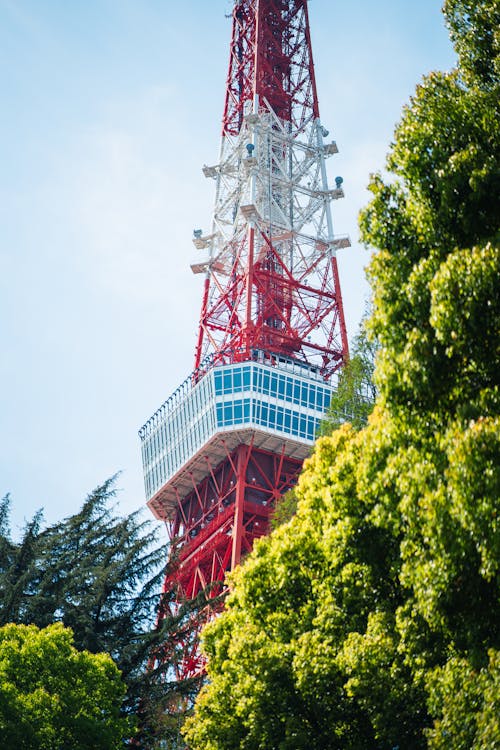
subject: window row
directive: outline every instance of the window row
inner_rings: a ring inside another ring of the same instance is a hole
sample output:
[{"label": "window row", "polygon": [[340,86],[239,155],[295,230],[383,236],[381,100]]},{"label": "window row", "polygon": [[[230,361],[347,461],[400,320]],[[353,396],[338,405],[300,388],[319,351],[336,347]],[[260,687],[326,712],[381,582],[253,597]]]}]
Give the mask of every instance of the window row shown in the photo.
[{"label": "window row", "polygon": [[[188,440],[196,443],[206,438],[207,431],[213,430],[213,418],[211,405],[214,397],[211,393],[205,394],[194,391],[174,411],[170,413],[154,432],[143,441],[143,462],[145,467],[157,460],[158,455],[164,451],[172,442],[172,436],[175,435],[178,442],[179,436],[186,435]],[[201,398],[205,395],[204,402]]]},{"label": "window row", "polygon": [[215,420],[213,412],[208,412],[194,422],[176,425],[175,420],[164,426],[143,445],[143,463],[147,493],[150,497],[208,440],[215,430]]},{"label": "window row", "polygon": [[238,392],[251,390],[310,408],[319,411],[326,412],[331,398],[331,388],[308,382],[276,371],[270,371],[266,368],[250,364],[241,367],[223,368],[214,371],[215,395],[233,394]]},{"label": "window row", "polygon": [[246,423],[250,423],[295,436],[307,440],[313,441],[320,422],[318,418],[308,415],[301,414],[297,411],[270,403],[248,399],[238,399],[232,402],[217,405],[217,423],[219,427],[233,426]]}]

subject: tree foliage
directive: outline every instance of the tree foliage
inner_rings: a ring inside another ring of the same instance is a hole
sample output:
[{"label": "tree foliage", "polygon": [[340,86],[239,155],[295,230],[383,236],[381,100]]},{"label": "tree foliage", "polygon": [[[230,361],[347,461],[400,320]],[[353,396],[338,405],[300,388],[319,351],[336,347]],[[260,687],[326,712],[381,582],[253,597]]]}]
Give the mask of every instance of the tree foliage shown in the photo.
[{"label": "tree foliage", "polygon": [[376,341],[367,334],[366,326],[369,315],[367,311],[361,322],[358,333],[354,338],[351,347],[350,357],[340,373],[337,385],[332,397],[327,414],[320,428],[319,435],[327,435],[339,427],[345,422],[349,422],[357,429],[361,429],[366,425],[368,417],[373,409],[376,397],[376,388],[373,380],[377,347]]},{"label": "tree foliage", "polygon": [[[196,619],[209,604],[202,598],[179,607],[168,607],[174,592],[160,593],[165,574],[166,547],[158,542],[159,529],[136,512],[121,518],[114,513],[114,477],[89,494],[79,512],[54,525],[43,529],[40,512],[27,524],[21,540],[14,543],[10,537],[8,496],[0,505],[0,626],[9,623],[33,625],[43,628],[58,621],[72,629],[75,648],[95,654],[103,652],[110,655],[123,677],[127,688],[122,707],[123,714],[136,716],[138,729],[135,739],[135,747],[153,748],[160,738],[179,737],[179,727],[185,712],[199,689],[200,677],[178,682],[173,667],[197,630]],[[160,604],[166,615],[157,621]]]},{"label": "tree foliage", "polygon": [[20,544],[11,543],[7,529],[2,535],[2,544],[7,551],[0,567],[0,586],[4,592],[0,608],[0,623],[13,622],[46,626],[58,620],[73,630],[76,647],[93,653],[106,652],[111,655],[127,681],[133,680],[142,670],[149,648],[148,632],[155,621],[166,556],[165,547],[158,544],[158,528],[154,529],[135,512],[121,519],[113,514],[112,504],[115,494],[113,477],[88,496],[79,512],[54,525],[42,530],[40,513],[27,526]]},{"label": "tree foliage", "polygon": [[[370,497],[360,498],[359,483],[364,481],[361,465],[366,471],[366,430],[357,432],[347,423],[330,437],[319,438],[313,456],[307,461],[297,489],[299,499],[297,515],[267,538],[259,541],[245,564],[231,576],[232,589],[225,613],[205,631],[204,646],[208,655],[209,684],[201,692],[194,718],[188,722],[188,740],[194,748],[268,748],[355,749],[387,747],[387,741],[414,748],[419,731],[414,706],[422,704],[421,689],[408,683],[409,670],[399,652],[394,607],[404,599],[394,566],[397,545],[392,534],[380,521],[380,510]],[[369,440],[375,440],[376,419],[371,421]]]},{"label": "tree foliage", "polygon": [[[377,347],[376,341],[367,335],[366,326],[369,312],[365,312],[357,334],[353,340],[349,359],[342,369],[326,415],[319,428],[317,437],[329,435],[347,421],[357,430],[362,429],[366,424],[369,416],[373,409],[376,398],[376,388],[373,380]],[[297,510],[298,496],[294,486],[277,500],[271,520],[271,529],[275,529],[292,518]]]},{"label": "tree foliage", "polygon": [[373,290],[373,312],[369,325],[379,344],[375,381],[379,396],[367,426],[359,431],[347,424],[319,439],[296,488],[297,514],[257,544],[245,564],[230,577],[231,591],[225,613],[205,630],[204,645],[209,658],[209,680],[186,727],[186,738],[194,750],[266,749],[381,750],[387,748],[489,750],[500,747],[500,532],[498,516],[500,489],[500,216],[498,209],[500,166],[499,0],[446,0],[446,16],[458,54],[458,69],[426,77],[403,112],[388,159],[391,182],[376,175],[371,181],[372,201],[360,216],[363,239],[378,250],[368,268]]},{"label": "tree foliage", "polygon": [[0,628],[0,735],[3,747],[24,750],[63,750],[68,747],[74,750],[112,750],[121,748],[133,731],[131,722],[120,715],[121,700],[126,689],[118,669],[108,655],[79,651],[73,646],[72,632],[58,623],[41,630],[35,626],[9,624]]}]

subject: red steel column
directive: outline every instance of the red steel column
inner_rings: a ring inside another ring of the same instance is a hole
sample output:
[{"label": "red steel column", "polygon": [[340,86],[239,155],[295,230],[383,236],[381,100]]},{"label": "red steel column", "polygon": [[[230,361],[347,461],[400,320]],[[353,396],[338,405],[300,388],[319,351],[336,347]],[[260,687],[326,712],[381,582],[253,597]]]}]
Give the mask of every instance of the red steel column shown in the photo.
[{"label": "red steel column", "polygon": [[240,563],[243,531],[244,509],[246,482],[246,475],[250,446],[242,445],[238,447],[237,464],[236,494],[234,511],[232,552],[231,565],[231,571]]}]

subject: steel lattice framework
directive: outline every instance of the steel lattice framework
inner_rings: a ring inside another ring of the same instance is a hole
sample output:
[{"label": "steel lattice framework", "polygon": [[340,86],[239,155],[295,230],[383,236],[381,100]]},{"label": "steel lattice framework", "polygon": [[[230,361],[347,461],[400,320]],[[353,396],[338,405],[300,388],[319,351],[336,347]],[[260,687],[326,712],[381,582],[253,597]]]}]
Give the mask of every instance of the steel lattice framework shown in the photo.
[{"label": "steel lattice framework", "polygon": [[[153,514],[167,522],[175,564],[165,579],[165,592],[176,592],[177,601],[192,599],[208,587],[213,594],[221,590],[226,572],[238,564],[257,537],[267,533],[274,502],[296,483],[303,461],[313,444],[315,431],[327,407],[336,373],[349,356],[336,257],[337,249],[349,246],[349,239],[334,235],[331,202],[343,196],[341,177],[330,188],[325,161],[338,150],[320,121],[310,37],[307,0],[235,0],[219,162],[202,170],[215,184],[215,205],[210,233],[194,230],[194,245],[204,254],[191,268],[205,277],[194,372],[140,431],[147,493]],[[180,676],[192,675],[201,667],[196,647],[191,640],[177,669]]]},{"label": "steel lattice framework", "polygon": [[205,273],[205,286],[194,368],[198,368],[209,353],[220,363],[247,360],[255,348],[291,356],[319,365],[325,377],[330,377],[344,363],[348,347],[335,251],[350,244],[346,237],[334,237],[330,201],[344,196],[340,177],[332,190],[328,184],[325,159],[338,151],[335,142],[324,143],[327,132],[320,122],[306,0],[247,0],[235,3],[229,68],[224,111],[219,164],[203,168],[206,176],[215,180],[216,196],[212,228],[210,234],[195,233],[194,244],[207,253],[206,259],[192,266],[194,272]]}]

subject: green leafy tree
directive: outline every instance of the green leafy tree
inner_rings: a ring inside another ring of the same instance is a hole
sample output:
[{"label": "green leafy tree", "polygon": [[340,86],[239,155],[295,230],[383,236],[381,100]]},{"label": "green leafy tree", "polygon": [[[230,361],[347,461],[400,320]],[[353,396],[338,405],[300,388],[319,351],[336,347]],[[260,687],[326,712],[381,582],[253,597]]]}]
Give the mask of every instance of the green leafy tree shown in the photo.
[{"label": "green leafy tree", "polygon": [[356,429],[361,429],[366,425],[369,414],[372,412],[376,397],[376,388],[373,380],[377,347],[376,341],[367,335],[366,326],[369,315],[368,311],[364,316],[357,334],[352,343],[350,357],[340,373],[336,389],[332,396],[327,415],[320,428],[319,435],[327,435],[347,421],[351,423]]},{"label": "green leafy tree", "polygon": [[[326,416],[319,427],[318,436],[328,435],[348,421],[355,429],[362,429],[367,423],[368,418],[373,409],[376,398],[376,388],[373,381],[377,348],[376,341],[367,335],[366,326],[369,314],[367,310],[361,322],[358,333],[352,342],[350,358],[342,370]],[[298,497],[296,489],[292,488],[276,501],[276,505],[271,520],[271,528],[275,529],[292,518],[297,511]]]},{"label": "green leafy tree", "polygon": [[446,0],[445,5],[446,18],[453,42],[459,57],[461,76],[474,87],[489,88],[498,84],[500,80],[500,10],[497,0],[483,0],[479,3],[474,0]]},{"label": "green leafy tree", "polygon": [[399,745],[412,748],[420,747],[422,713],[427,714],[421,688],[411,684],[410,672],[398,650],[399,643],[394,610],[405,599],[394,566],[398,548],[392,532],[381,525],[378,510],[372,498],[361,498],[359,485],[363,480],[363,450],[368,440],[375,440],[375,426],[368,427],[369,436],[346,425],[329,437],[320,438],[312,457],[307,460],[296,491],[299,499],[297,514],[267,538],[259,541],[244,565],[230,576],[231,590],[225,612],[204,631],[204,647],[208,655],[208,684],[200,693],[194,717],[187,722],[187,741],[193,748],[253,748],[368,749]]},{"label": "green leafy tree", "polygon": [[499,653],[491,651],[487,665],[479,670],[473,669],[467,659],[455,657],[449,660],[445,666],[437,668],[428,678],[429,694],[429,701],[433,714],[436,718],[434,725],[428,732],[430,750],[446,750],[451,746],[459,748],[486,748],[494,750],[500,746],[500,714],[498,710],[500,703],[500,676]]},{"label": "green leafy tree", "polygon": [[388,158],[389,182],[376,175],[371,181],[372,201],[360,216],[364,242],[378,249],[368,269],[374,293],[370,330],[379,344],[375,381],[379,397],[367,427],[358,431],[348,424],[320,439],[296,487],[297,513],[267,539],[259,541],[245,564],[233,574],[227,609],[204,633],[210,683],[201,691],[194,716],[186,724],[186,737],[193,750],[332,748],[382,750],[386,748],[488,750],[500,747],[499,719],[500,711],[500,528],[498,518],[500,487],[500,218],[498,207],[500,169],[499,0],[446,0],[445,13],[458,54],[457,70],[427,76],[404,111]]},{"label": "green leafy tree", "polygon": [[58,623],[41,630],[34,626],[9,624],[0,628],[0,732],[2,747],[23,750],[110,750],[121,748],[133,731],[131,722],[120,715],[120,707],[125,688],[118,669],[108,655],[80,651],[74,648],[71,631]]},{"label": "green leafy tree", "polygon": [[294,486],[277,500],[273,513],[271,517],[270,526],[273,531],[284,523],[288,522],[295,514],[297,512],[298,500],[296,489]]}]

